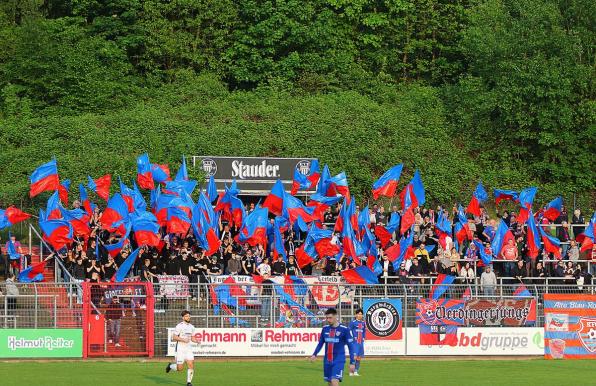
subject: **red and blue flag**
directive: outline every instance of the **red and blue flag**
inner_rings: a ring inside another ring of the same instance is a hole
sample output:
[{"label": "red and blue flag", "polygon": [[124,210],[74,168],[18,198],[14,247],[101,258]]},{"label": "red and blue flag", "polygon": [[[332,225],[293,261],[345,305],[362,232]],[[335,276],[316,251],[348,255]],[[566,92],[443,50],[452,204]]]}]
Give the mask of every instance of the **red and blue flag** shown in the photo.
[{"label": "red and blue flag", "polygon": [[540,234],[535,222],[534,216],[530,213],[526,221],[527,227],[527,242],[528,254],[532,259],[538,256],[540,248]]},{"label": "red and blue flag", "polygon": [[553,254],[556,258],[561,259],[560,243],[559,239],[549,234],[545,231],[543,227],[539,227],[539,230],[543,244],[544,250],[548,252]]},{"label": "red and blue flag", "polygon": [[262,207],[267,208],[272,215],[279,216],[282,214],[284,202],[286,195],[282,182],[278,179],[273,186],[269,194],[264,201]]},{"label": "red and blue flag", "polygon": [[117,283],[123,282],[128,275],[138,256],[141,249],[140,247],[135,249],[120,266],[117,270],[114,275],[110,280]]},{"label": "red and blue flag", "polygon": [[530,187],[521,191],[519,198],[520,211],[517,219],[518,223],[525,223],[530,215],[532,210],[533,201],[537,192],[537,187]]},{"label": "red and blue flag", "polygon": [[350,269],[341,271],[341,274],[344,278],[349,284],[378,284],[378,277],[367,265],[363,265]]},{"label": "red and blue flag", "polygon": [[107,206],[103,212],[101,218],[101,222],[103,229],[113,232],[117,232],[122,235],[125,229],[124,223],[128,220],[129,216],[128,207],[125,201],[120,193],[115,193],[108,201]]},{"label": "red and blue flag", "polygon": [[65,205],[68,205],[68,196],[70,188],[71,183],[69,179],[67,179],[60,183],[58,189],[60,201]]},{"label": "red and blue flag", "polygon": [[53,191],[58,190],[60,186],[56,160],[53,159],[47,163],[40,166],[34,170],[30,177],[30,197],[34,197],[45,191]]},{"label": "red and blue flag", "polygon": [[157,247],[160,241],[159,232],[160,227],[155,215],[149,212],[144,211],[142,212],[135,212],[131,217],[130,227],[132,230],[137,245],[142,246],[150,246]]},{"label": "red and blue flag", "polygon": [[155,184],[152,172],[152,169],[148,154],[147,153],[140,155],[137,159],[137,181],[140,188],[145,189],[155,189]]},{"label": "red and blue flag", "polygon": [[389,197],[394,197],[401,174],[403,168],[403,164],[399,164],[392,167],[388,170],[376,181],[374,183],[372,187],[374,201],[375,200],[382,196]]},{"label": "red and blue flag", "polygon": [[429,296],[432,299],[436,300],[440,298],[448,289],[450,285],[454,283],[455,279],[455,276],[448,275],[444,274],[439,274],[436,279],[430,291]]},{"label": "red and blue flag", "polygon": [[510,239],[515,240],[514,237],[506,223],[501,219],[500,222],[495,232],[495,234],[491,243],[491,248],[495,256],[499,257],[501,253],[503,247],[507,244]]},{"label": "red and blue flag", "polygon": [[518,202],[519,200],[519,194],[517,191],[511,190],[499,189],[495,189],[494,188],[493,193],[495,197],[495,205],[498,206],[501,201],[511,201]]},{"label": "red and blue flag", "polygon": [[474,191],[471,201],[466,209],[466,213],[470,213],[476,216],[480,216],[481,212],[480,205],[484,203],[488,199],[488,195],[481,182],[479,182]]},{"label": "red and blue flag", "polygon": [[291,194],[294,195],[300,190],[310,190],[314,189],[317,185],[319,181],[320,176],[319,163],[317,159],[311,161],[308,174],[304,174],[296,167],[294,170],[293,182],[292,185]]},{"label": "red and blue flag", "polygon": [[581,247],[580,251],[583,252],[592,249],[595,242],[596,242],[594,229],[596,224],[596,213],[595,211],[588,226],[585,231],[576,237],[576,241],[580,243]]},{"label": "red and blue flag", "polygon": [[554,221],[560,216],[562,211],[563,201],[561,196],[559,196],[554,199],[548,204],[546,206],[544,209],[543,216],[552,221]]},{"label": "red and blue flag", "polygon": [[33,264],[27,268],[21,271],[18,276],[18,281],[24,283],[36,282],[40,282],[44,280],[43,272],[44,272],[47,261],[47,259],[38,263]]},{"label": "red and blue flag", "polygon": [[207,197],[211,203],[215,202],[218,198],[218,194],[215,181],[213,176],[210,176],[209,179],[206,190],[206,193]]},{"label": "red and blue flag", "polygon": [[32,216],[28,214],[13,206],[11,206],[4,210],[0,209],[0,230],[10,227],[22,221],[29,219]]},{"label": "red and blue flag", "polygon": [[242,244],[247,243],[252,246],[260,245],[265,246],[267,245],[267,230],[269,221],[268,220],[268,208],[257,206],[251,213],[246,216],[238,234],[235,238],[236,241]]},{"label": "red and blue flag", "polygon": [[88,187],[100,197],[106,201],[108,201],[109,197],[110,188],[111,182],[111,175],[107,174],[94,180],[88,175]]},{"label": "red and blue flag", "polygon": [[70,244],[73,240],[73,229],[71,225],[68,221],[55,219],[51,220],[46,218],[46,214],[40,208],[39,224],[43,234],[43,239],[49,243],[55,250],[59,250]]}]

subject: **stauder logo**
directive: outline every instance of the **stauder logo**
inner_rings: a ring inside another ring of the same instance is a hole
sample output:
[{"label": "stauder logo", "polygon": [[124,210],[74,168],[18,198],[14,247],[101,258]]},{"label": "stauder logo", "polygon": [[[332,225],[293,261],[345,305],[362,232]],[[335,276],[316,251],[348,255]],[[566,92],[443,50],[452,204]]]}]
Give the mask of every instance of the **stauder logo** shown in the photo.
[{"label": "stauder logo", "polygon": [[372,334],[379,337],[384,337],[391,336],[397,329],[400,323],[398,310],[389,302],[380,301],[375,303],[367,310],[366,317],[366,322],[368,327]]},{"label": "stauder logo", "polygon": [[263,160],[258,163],[254,164],[245,163],[244,161],[234,160],[231,165],[232,167],[232,177],[241,179],[252,178],[276,178],[280,176],[280,165],[276,164],[270,164],[267,160]]},{"label": "stauder logo", "polygon": [[217,171],[217,165],[215,161],[213,159],[209,158],[204,158],[202,161],[202,168],[205,173],[206,173],[207,177],[210,177],[215,175]]}]

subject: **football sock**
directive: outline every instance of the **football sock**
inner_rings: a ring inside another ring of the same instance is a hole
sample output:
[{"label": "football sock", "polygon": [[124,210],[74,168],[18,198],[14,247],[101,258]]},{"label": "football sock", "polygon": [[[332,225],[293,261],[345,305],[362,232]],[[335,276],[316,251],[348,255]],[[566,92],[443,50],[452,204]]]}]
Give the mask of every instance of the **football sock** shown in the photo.
[{"label": "football sock", "polygon": [[192,369],[188,369],[187,372],[187,383],[193,382],[192,381],[192,379],[194,374],[194,370]]},{"label": "football sock", "polygon": [[174,363],[173,363],[169,365],[170,369],[173,371],[177,371],[177,365]]}]

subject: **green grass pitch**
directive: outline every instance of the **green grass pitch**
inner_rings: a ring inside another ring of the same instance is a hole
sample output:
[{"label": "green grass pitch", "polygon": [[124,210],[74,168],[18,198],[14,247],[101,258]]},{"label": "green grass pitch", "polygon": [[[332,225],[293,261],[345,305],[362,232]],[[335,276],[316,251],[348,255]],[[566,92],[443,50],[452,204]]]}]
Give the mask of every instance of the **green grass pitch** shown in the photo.
[{"label": "green grass pitch", "polygon": [[[360,378],[345,377],[342,385],[371,385],[375,386],[412,385],[530,385],[562,385],[571,383],[584,384],[596,384],[596,361],[585,360],[577,361],[548,361],[540,359],[516,360],[444,360],[430,358],[414,360],[395,359],[362,361]],[[46,386],[138,386],[161,385],[185,385],[187,371],[165,374],[166,361],[125,360],[121,361],[92,361],[10,361],[0,362],[0,384],[4,386],[21,386],[25,385]],[[193,382],[195,386],[226,385],[239,386],[282,386],[325,385],[322,379],[322,363],[320,359],[312,364],[306,360],[264,361],[250,360],[195,361],[196,368]]]}]

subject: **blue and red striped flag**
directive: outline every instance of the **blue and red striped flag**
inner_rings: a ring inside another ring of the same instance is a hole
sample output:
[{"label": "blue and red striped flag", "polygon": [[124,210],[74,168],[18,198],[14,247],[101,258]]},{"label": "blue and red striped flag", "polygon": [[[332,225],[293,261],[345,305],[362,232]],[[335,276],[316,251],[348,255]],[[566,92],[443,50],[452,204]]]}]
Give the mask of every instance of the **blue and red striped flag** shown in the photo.
[{"label": "blue and red striped flag", "polygon": [[278,179],[275,183],[270,192],[263,202],[262,207],[267,208],[271,214],[279,217],[282,213],[284,203],[284,199],[286,195],[282,182]]},{"label": "blue and red striped flag", "polygon": [[530,292],[525,285],[520,283],[516,288],[513,293],[514,298],[516,299],[520,299],[530,297],[532,296]]},{"label": "blue and red striped flag", "polygon": [[380,196],[390,197],[394,197],[396,190],[401,174],[403,168],[403,164],[399,164],[392,167],[383,174],[378,180],[374,182],[372,188],[373,193],[373,197],[376,201]]},{"label": "blue and red striped flag", "polygon": [[111,181],[111,175],[107,174],[94,180],[88,175],[88,187],[100,197],[106,201],[108,201],[109,197]]},{"label": "blue and red striped flag", "polygon": [[304,174],[296,167],[294,170],[293,182],[292,185],[291,194],[294,195],[300,190],[310,190],[314,189],[317,185],[319,181],[321,174],[319,168],[319,163],[317,159],[313,159],[310,163],[309,171],[308,174]]},{"label": "blue and red striped flag", "polygon": [[116,283],[123,282],[128,275],[138,256],[141,248],[135,249],[120,266],[117,270],[114,275],[111,279],[111,281]]},{"label": "blue and red striped flag", "polygon": [[595,211],[588,226],[582,234],[576,236],[576,241],[582,245],[580,251],[583,252],[589,250],[593,248],[594,243],[596,243],[595,233],[594,231],[596,223],[596,213]]},{"label": "blue and red striped flag", "polygon": [[545,231],[543,227],[539,227],[540,234],[543,244],[545,252],[546,251],[553,254],[556,258],[561,258],[560,243],[559,239],[549,234]]},{"label": "blue and red striped flag", "polygon": [[131,228],[137,245],[142,246],[150,246],[157,247],[160,241],[159,232],[159,228],[160,228],[155,215],[149,212],[143,211],[145,212],[136,212],[131,218]]},{"label": "blue and red striped flag", "polygon": [[520,211],[517,219],[518,223],[525,223],[530,215],[532,211],[532,207],[535,196],[537,192],[537,187],[530,187],[523,190],[520,194],[519,199]]},{"label": "blue and red striped flag", "polygon": [[0,209],[0,230],[10,227],[22,221],[29,219],[32,216],[28,214],[13,206],[11,206],[4,210]]},{"label": "blue and red striped flag", "polygon": [[187,181],[189,180],[187,168],[186,160],[184,155],[182,155],[182,160],[180,168],[179,168],[175,177],[175,181]]},{"label": "blue and red striped flag", "polygon": [[466,213],[470,213],[476,216],[480,216],[481,212],[480,205],[484,203],[488,199],[488,195],[481,182],[479,182],[474,191],[471,201],[466,209]]},{"label": "blue and red striped flag", "polygon": [[60,183],[58,189],[60,201],[65,205],[67,206],[68,204],[68,196],[70,188],[71,183],[69,179],[67,179]]},{"label": "blue and red striped flag", "polygon": [[150,170],[152,175],[153,181],[159,184],[160,183],[164,183],[167,181],[171,180],[170,176],[170,172],[169,168],[167,164],[151,164]]},{"label": "blue and red striped flag", "polygon": [[140,155],[137,159],[137,181],[140,188],[145,189],[155,189],[155,184],[151,168],[151,164],[147,153]]},{"label": "blue and red striped flag", "polygon": [[30,177],[30,197],[34,197],[45,191],[51,191],[58,190],[60,186],[56,160],[53,159],[34,170]]},{"label": "blue and red striped flag", "polygon": [[207,185],[206,192],[207,197],[211,203],[215,202],[218,198],[218,194],[214,178],[213,176],[210,176],[209,181]]},{"label": "blue and red striped flag", "polygon": [[511,239],[515,240],[514,237],[506,223],[502,220],[500,220],[499,224],[495,232],[495,234],[491,243],[491,248],[495,257],[496,256],[498,260],[503,247],[508,243],[508,241]]},{"label": "blue and red striped flag", "polygon": [[43,234],[43,239],[49,243],[55,250],[59,250],[69,244],[73,241],[73,229],[71,225],[68,221],[64,220],[52,219],[54,220],[47,219],[46,215],[40,208],[39,224]]},{"label": "blue and red striped flag", "polygon": [[448,289],[451,284],[455,281],[455,276],[448,275],[444,274],[439,274],[436,279],[433,285],[429,294],[429,298],[436,300],[440,298]]},{"label": "blue and red striped flag", "polygon": [[562,211],[563,201],[561,196],[559,196],[554,199],[548,204],[546,206],[544,209],[543,216],[552,221],[554,221],[560,216]]},{"label": "blue and red striped flag", "polygon": [[530,213],[526,222],[527,226],[527,242],[528,254],[532,259],[538,256],[540,248],[540,234],[537,228],[534,217],[531,212]]},{"label": "blue and red striped flag", "polygon": [[366,265],[362,265],[355,268],[341,271],[341,274],[344,278],[349,284],[378,284],[378,278],[376,274]]},{"label": "blue and red striped flag", "polygon": [[40,282],[44,280],[43,273],[48,260],[45,260],[38,263],[33,264],[27,268],[21,271],[18,276],[18,281],[24,283],[36,282]]},{"label": "blue and red striped flag", "polygon": [[517,191],[511,190],[497,189],[493,189],[493,193],[495,197],[495,205],[498,206],[501,201],[512,200],[510,201],[518,202],[519,200],[519,194]]}]

